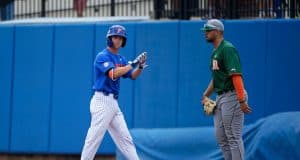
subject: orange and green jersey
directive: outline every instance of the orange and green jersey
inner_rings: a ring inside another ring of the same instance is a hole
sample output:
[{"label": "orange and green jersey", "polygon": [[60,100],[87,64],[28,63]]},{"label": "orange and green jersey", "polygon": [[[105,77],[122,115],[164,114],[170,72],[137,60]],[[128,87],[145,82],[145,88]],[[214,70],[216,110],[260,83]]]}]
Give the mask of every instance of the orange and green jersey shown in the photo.
[{"label": "orange and green jersey", "polygon": [[212,73],[212,77],[213,81],[214,91],[218,93],[219,92],[225,91],[234,90],[233,82],[232,81],[231,76],[236,74],[240,75],[242,74],[240,60],[238,53],[235,47],[229,42],[225,40],[223,40],[218,47],[218,48],[214,49],[213,53],[212,53],[210,66]]}]

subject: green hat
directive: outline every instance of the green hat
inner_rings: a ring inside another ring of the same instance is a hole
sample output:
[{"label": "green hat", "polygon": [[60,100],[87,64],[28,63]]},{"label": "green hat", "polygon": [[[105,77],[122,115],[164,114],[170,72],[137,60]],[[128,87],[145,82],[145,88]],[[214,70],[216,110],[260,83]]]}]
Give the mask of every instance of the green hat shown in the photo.
[{"label": "green hat", "polygon": [[205,31],[216,30],[224,31],[224,26],[222,22],[220,20],[216,19],[210,19],[212,20],[208,20],[206,24],[204,24],[204,26],[201,30]]}]

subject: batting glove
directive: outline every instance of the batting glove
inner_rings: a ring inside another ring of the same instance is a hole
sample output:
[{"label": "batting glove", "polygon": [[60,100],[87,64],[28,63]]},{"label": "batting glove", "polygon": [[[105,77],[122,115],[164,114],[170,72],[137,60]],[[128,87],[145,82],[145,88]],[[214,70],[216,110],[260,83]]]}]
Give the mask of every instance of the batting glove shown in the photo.
[{"label": "batting glove", "polygon": [[147,52],[142,52],[137,58],[140,64],[144,64],[146,62],[147,58]]},{"label": "batting glove", "polygon": [[141,64],[143,64],[143,67],[145,65],[147,58],[147,52],[144,52],[142,53],[138,56],[136,57],[134,61],[131,62],[130,60],[129,64],[131,64],[132,68],[136,68],[138,64],[140,68]]}]

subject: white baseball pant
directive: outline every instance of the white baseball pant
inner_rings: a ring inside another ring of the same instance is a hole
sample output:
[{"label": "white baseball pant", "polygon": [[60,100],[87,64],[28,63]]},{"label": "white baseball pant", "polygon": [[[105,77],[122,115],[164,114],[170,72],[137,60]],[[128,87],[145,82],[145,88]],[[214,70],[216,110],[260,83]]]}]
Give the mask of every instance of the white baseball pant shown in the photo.
[{"label": "white baseball pant", "polygon": [[127,127],[123,114],[120,109],[117,100],[113,98],[113,94],[105,95],[101,92],[95,92],[95,93],[91,100],[90,106],[91,118],[91,122],[90,127],[87,134],[81,156],[81,160],[90,160],[94,159],[96,153],[101,143],[106,130],[108,130],[113,140],[119,149],[127,159],[132,160],[139,160],[136,150],[135,146],[133,143],[132,138]]}]

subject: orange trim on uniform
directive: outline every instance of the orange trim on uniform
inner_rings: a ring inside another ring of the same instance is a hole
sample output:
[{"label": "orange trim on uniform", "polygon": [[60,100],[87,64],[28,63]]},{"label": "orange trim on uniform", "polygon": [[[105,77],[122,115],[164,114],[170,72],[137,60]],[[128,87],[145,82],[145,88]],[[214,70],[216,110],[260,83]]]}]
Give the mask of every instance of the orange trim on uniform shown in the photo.
[{"label": "orange trim on uniform", "polygon": [[112,79],[113,80],[114,80],[114,76],[113,69],[110,69],[108,73],[108,77]]},{"label": "orange trim on uniform", "polygon": [[244,88],[243,81],[241,75],[238,75],[236,74],[232,76],[232,81],[237,94],[238,99],[240,102],[245,100]]}]

